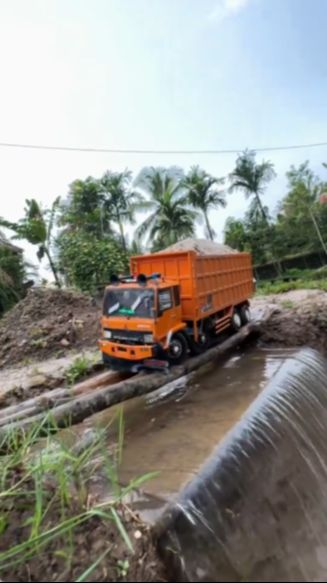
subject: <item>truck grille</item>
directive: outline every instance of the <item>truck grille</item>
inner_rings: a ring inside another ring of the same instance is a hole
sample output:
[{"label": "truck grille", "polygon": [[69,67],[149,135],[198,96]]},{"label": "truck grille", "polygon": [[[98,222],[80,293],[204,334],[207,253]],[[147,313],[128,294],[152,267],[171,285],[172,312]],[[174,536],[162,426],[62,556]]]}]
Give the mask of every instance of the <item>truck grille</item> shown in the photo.
[{"label": "truck grille", "polygon": [[112,333],[112,337],[110,341],[119,343],[123,344],[136,345],[145,344],[144,339],[144,332],[126,330],[110,329]]}]

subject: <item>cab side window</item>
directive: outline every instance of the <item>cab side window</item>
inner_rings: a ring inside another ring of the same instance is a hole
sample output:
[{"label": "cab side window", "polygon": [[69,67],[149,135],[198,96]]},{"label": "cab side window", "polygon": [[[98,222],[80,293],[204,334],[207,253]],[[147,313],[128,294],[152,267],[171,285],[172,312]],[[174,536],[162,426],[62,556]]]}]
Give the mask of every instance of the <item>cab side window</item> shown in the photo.
[{"label": "cab side window", "polygon": [[168,309],[172,308],[173,304],[172,299],[172,291],[169,287],[169,289],[160,290],[159,293],[159,311],[162,312]]}]

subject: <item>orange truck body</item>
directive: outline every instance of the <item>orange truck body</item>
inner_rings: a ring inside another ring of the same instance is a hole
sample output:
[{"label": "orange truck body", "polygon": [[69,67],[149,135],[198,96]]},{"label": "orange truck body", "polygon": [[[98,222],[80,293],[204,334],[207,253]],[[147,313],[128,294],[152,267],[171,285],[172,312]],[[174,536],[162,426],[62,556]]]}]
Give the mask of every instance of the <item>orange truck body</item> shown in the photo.
[{"label": "orange truck body", "polygon": [[[204,338],[207,333],[214,336],[231,326],[233,314],[238,311],[242,315],[243,311],[249,304],[249,298],[253,295],[254,283],[251,255],[247,253],[236,253],[220,255],[199,255],[192,251],[161,253],[132,257],[130,264],[132,277],[130,281],[108,286],[105,293],[115,297],[115,293],[129,289],[131,294],[145,293],[153,298],[152,311],[142,315],[130,312],[125,314],[123,310],[110,314],[104,309],[102,324],[104,335],[109,334],[112,338],[104,337],[99,344],[104,356],[104,361],[113,366],[119,362],[127,365],[164,355],[169,353],[169,345],[174,337],[183,335],[190,349],[199,346],[200,338]],[[140,274],[149,278],[144,286],[140,286],[135,278]],[[145,340],[152,336],[152,342],[145,341],[137,342],[138,335],[145,334]],[[160,302],[163,297],[165,302],[163,310]],[[150,279],[153,273],[159,274],[156,278]],[[129,342],[129,336],[133,341]]]},{"label": "orange truck body", "polygon": [[251,256],[247,253],[236,253],[225,255],[212,256],[208,255],[199,255],[192,251],[184,252],[164,253],[132,257],[131,262],[131,273],[144,273],[146,276],[158,271],[165,279],[178,281],[181,289],[180,295],[181,299],[182,319],[195,321],[231,306],[235,306],[250,298],[253,293],[253,274]]}]

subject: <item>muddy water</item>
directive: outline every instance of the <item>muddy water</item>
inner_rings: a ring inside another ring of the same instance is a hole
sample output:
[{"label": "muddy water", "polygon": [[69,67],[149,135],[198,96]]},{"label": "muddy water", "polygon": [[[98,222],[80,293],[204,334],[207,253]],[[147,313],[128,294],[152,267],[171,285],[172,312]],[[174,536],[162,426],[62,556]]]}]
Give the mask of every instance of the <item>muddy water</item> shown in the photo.
[{"label": "muddy water", "polygon": [[[167,501],[173,499],[185,484],[195,475],[216,446],[234,425],[286,358],[292,354],[294,350],[264,349],[253,347],[233,356],[224,362],[207,367],[189,379],[181,379],[149,395],[124,403],[125,437],[122,463],[120,470],[120,480],[124,484],[141,475],[151,472],[158,472],[158,476],[148,481],[142,488],[158,501],[159,507]],[[117,407],[92,417],[85,425],[107,426],[117,414]],[[108,447],[112,446],[116,436],[112,427],[108,435]]]}]

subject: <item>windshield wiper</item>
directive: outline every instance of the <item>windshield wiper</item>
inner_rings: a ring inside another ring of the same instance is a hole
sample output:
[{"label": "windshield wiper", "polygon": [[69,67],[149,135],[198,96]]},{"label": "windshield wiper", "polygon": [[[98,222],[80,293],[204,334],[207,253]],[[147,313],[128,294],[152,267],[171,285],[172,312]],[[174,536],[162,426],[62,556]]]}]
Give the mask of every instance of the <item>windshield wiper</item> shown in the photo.
[{"label": "windshield wiper", "polygon": [[151,296],[147,293],[143,293],[142,295],[138,296],[134,303],[132,304],[132,308],[136,313],[137,307],[138,309],[143,302],[147,299],[151,300]]},{"label": "windshield wiper", "polygon": [[112,306],[108,309],[108,314],[111,314],[118,310],[120,306],[120,303],[118,302]]}]

